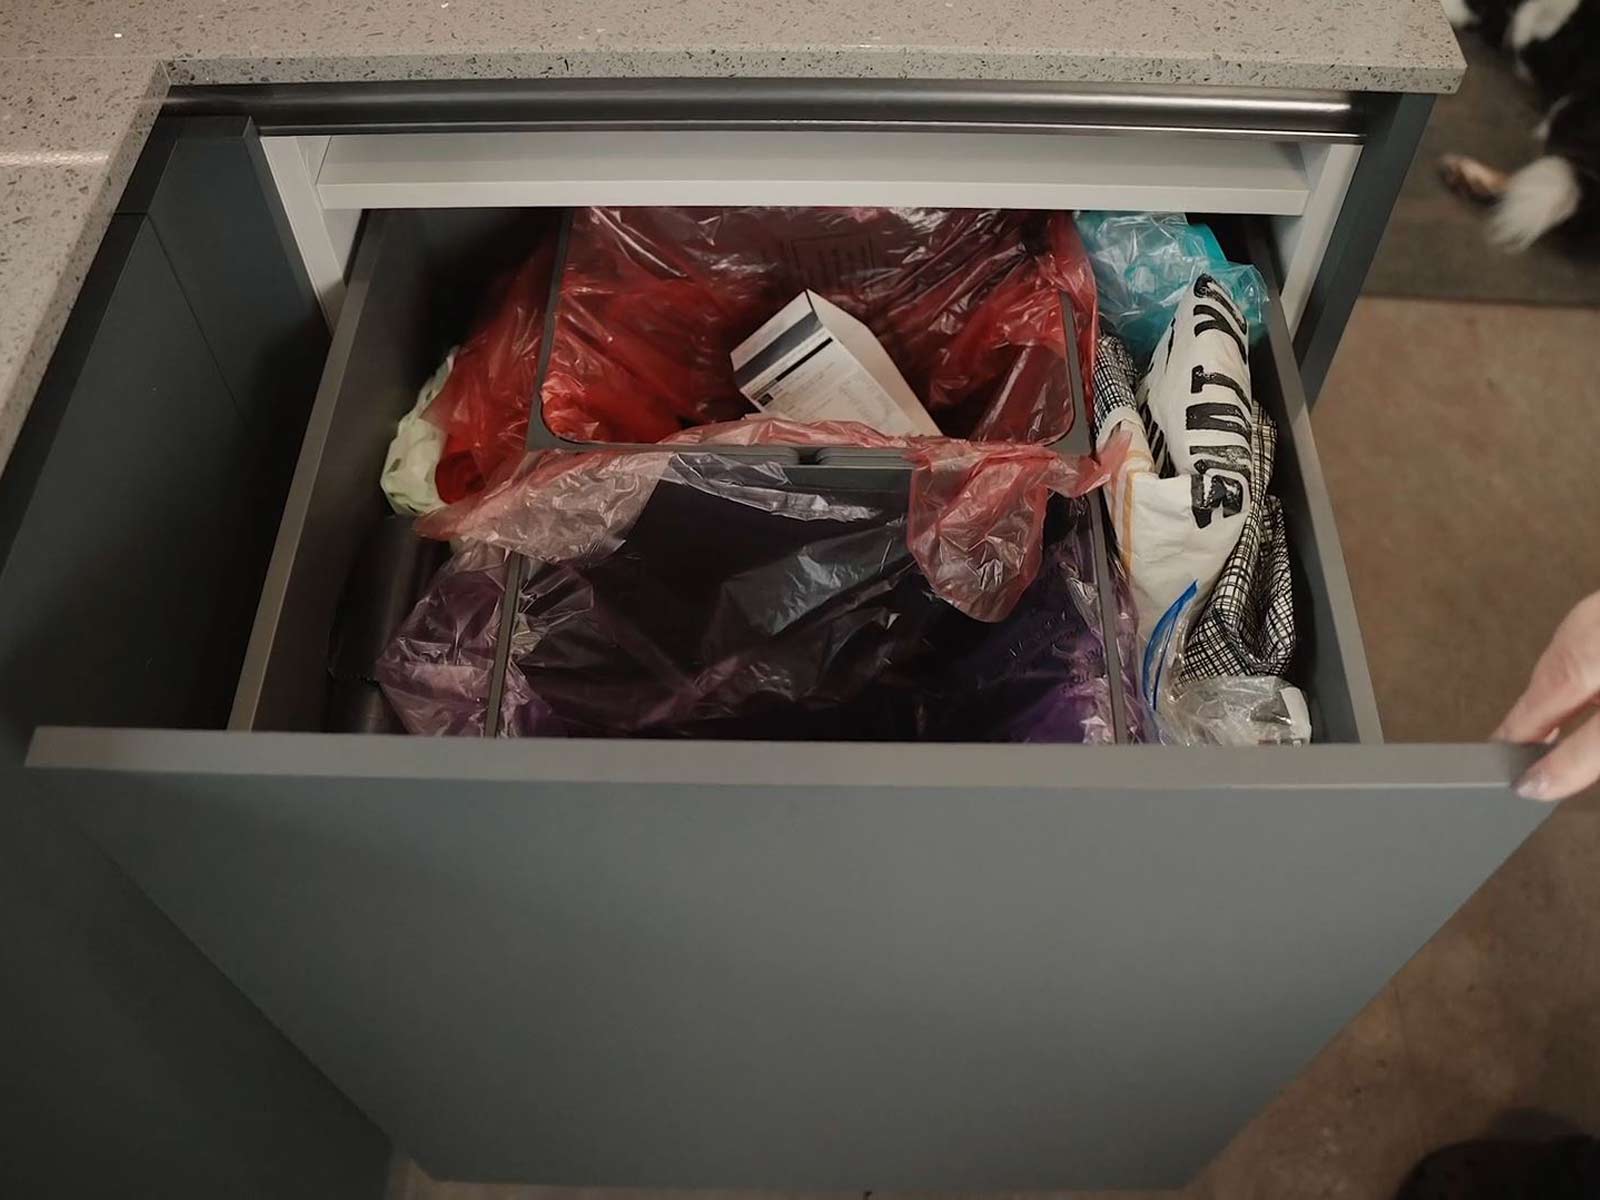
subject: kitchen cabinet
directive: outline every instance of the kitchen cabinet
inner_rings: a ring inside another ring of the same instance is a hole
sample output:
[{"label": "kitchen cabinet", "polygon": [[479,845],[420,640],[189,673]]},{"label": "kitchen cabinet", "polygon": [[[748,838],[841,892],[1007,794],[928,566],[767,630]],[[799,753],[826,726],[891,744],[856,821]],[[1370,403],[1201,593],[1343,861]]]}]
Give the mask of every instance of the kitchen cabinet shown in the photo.
[{"label": "kitchen cabinet", "polygon": [[[40,723],[145,724],[197,729],[225,722],[275,524],[270,466],[258,458],[267,436],[226,373],[197,311],[206,293],[185,280],[168,251],[184,237],[131,200],[112,222],[0,487],[0,959],[0,1006],[7,1016],[5,1149],[0,1152],[0,1191],[17,1196],[97,1196],[114,1186],[125,1194],[200,1198],[222,1195],[377,1196],[382,1190],[388,1141],[71,822],[53,793],[21,763],[32,729]],[[269,288],[294,274],[250,235],[251,206],[236,203],[232,261],[257,268],[224,284]],[[280,377],[271,398],[291,422],[295,411]],[[314,333],[300,348],[316,364],[327,335]],[[228,167],[213,161],[210,182],[222,184]]]},{"label": "kitchen cabinet", "polygon": [[[127,710],[45,712],[22,772],[47,805],[69,814],[270,1020],[402,1149],[440,1177],[597,1186],[988,1189],[1168,1187],[1184,1182],[1360,1008],[1546,814],[1510,794],[1523,751],[1385,744],[1310,420],[1310,405],[1427,112],[1423,98],[907,84],[726,85],[656,81],[613,86],[190,89],[173,111],[250,121],[285,219],[284,255],[314,288],[333,331],[270,548],[255,555],[253,626],[237,657],[203,659],[232,685],[227,722],[173,717],[190,687]],[[1270,281],[1267,335],[1252,356],[1254,391],[1283,430],[1277,472],[1302,599],[1303,650],[1291,673],[1310,698],[1319,744],[1291,750],[1188,750],[1147,746],[837,745],[411,739],[325,730],[326,653],[345,579],[381,510],[375,484],[391,427],[467,318],[456,298],[482,282],[480,248],[524,208],[587,204],[800,202],[1180,209],[1212,216]],[[46,461],[82,453],[59,436]]]}]

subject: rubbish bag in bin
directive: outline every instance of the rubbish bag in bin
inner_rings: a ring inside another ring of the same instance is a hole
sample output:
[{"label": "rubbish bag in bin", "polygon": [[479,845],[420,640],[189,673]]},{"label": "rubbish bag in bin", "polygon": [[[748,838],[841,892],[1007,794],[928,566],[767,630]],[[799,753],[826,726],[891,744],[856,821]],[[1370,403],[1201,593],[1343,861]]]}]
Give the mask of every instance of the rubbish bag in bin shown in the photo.
[{"label": "rubbish bag in bin", "polygon": [[[1022,678],[1021,655],[1006,624],[1044,565],[1077,581],[1075,606],[1098,612],[1089,552],[1076,543],[1072,559],[1044,549],[1048,496],[1080,497],[1117,471],[1127,445],[1109,442],[1099,459],[1067,459],[1043,447],[891,438],[857,426],[803,425],[767,419],[685,431],[660,450],[531,453],[478,496],[419,521],[419,532],[466,542],[474,555],[498,554],[498,561],[459,557],[414,612],[381,660],[377,676],[410,730],[435,733],[481,731],[488,684],[478,669],[492,655],[505,553],[523,553],[533,561],[519,606],[512,662],[526,661],[505,680],[507,730],[680,728],[716,717],[682,699],[753,687],[762,707],[778,695],[827,711],[869,687],[892,686],[903,663],[922,659],[928,629],[965,629],[960,646],[987,645]],[[1045,688],[1028,710],[1004,710],[1039,733],[1070,726],[1091,701],[1096,718],[1105,685],[1104,661],[1077,669],[1059,639],[1043,643]],[[598,701],[614,671],[622,674],[613,694],[653,698],[644,711],[613,708],[605,724],[541,698],[559,675],[534,669],[538,646],[565,627],[576,645],[588,647],[582,695]],[[717,453],[717,446],[855,444],[897,450],[913,464],[909,474],[892,462],[834,472],[826,486],[806,482],[808,469]],[[948,727],[924,701],[891,705],[855,735],[939,737]],[[974,668],[949,682],[944,708],[954,712],[974,694]],[[633,625],[611,616],[603,636],[591,632],[599,615],[637,607]],[[1098,625],[1080,613],[1073,628],[1098,643]],[[1046,598],[1043,614],[1066,614],[1070,605]],[[656,556],[642,567],[639,550],[654,538]],[[938,695],[923,673],[914,694]],[[1124,603],[1125,635],[1132,643],[1131,608]],[[728,561],[744,545],[748,561]],[[749,716],[735,703],[726,715]]]},{"label": "rubbish bag in bin", "polygon": [[[659,485],[616,549],[600,557],[530,565],[516,599],[499,728],[509,736],[626,736],[835,740],[1101,742],[1112,740],[1109,693],[1084,499],[1056,500],[1045,522],[1042,570],[1007,617],[998,622],[973,621],[936,597],[907,549],[904,482],[891,476],[854,487],[835,503],[773,466],[723,459],[716,465],[717,491],[674,482]],[[479,545],[463,553],[400,632],[378,669],[389,698],[413,733],[481,733],[489,689],[478,668],[492,658],[504,573],[477,571],[485,555],[504,557],[504,549]]]},{"label": "rubbish bag in bin", "polygon": [[1063,456],[1043,446],[888,436],[861,425],[841,422],[810,424],[763,418],[686,430],[668,439],[660,449],[530,453],[477,496],[418,520],[417,531],[437,539],[502,545],[547,563],[612,552],[643,510],[658,482],[673,482],[801,519],[837,518],[850,499],[830,492],[789,490],[775,485],[788,478],[779,462],[766,465],[775,486],[762,488],[748,475],[731,476],[721,455],[681,453],[691,447],[846,446],[897,451],[912,466],[906,532],[908,548],[937,594],[972,618],[1001,620],[1037,572],[1041,554],[1041,531],[1048,494],[1078,496],[1101,486],[1120,472],[1131,440],[1125,434],[1106,438],[1097,458]]},{"label": "rubbish bag in bin", "polygon": [[554,260],[554,240],[546,236],[518,269],[497,285],[482,321],[458,349],[442,386],[424,416],[447,434],[434,479],[439,496],[450,504],[478,491],[503,463],[517,460],[525,447],[530,399],[534,392]]},{"label": "rubbish bag in bin", "polygon": [[[1072,403],[1066,374],[1062,295],[1072,307],[1085,390],[1091,386],[1095,325],[1094,278],[1069,214],[1020,210],[772,208],[585,208],[574,213],[543,400],[544,423],[560,436],[581,441],[654,443],[690,426],[736,419],[751,410],[734,383],[731,351],[803,289],[815,290],[867,324],[945,433],[985,441],[1045,442],[1063,435],[1071,426]],[[518,457],[526,436],[551,266],[547,244],[513,276],[493,317],[468,340],[431,417],[451,435],[445,462],[466,451],[482,480]]]},{"label": "rubbish bag in bin", "polygon": [[440,735],[483,736],[486,707],[495,660],[495,649],[504,589],[505,550],[490,546],[469,545],[446,562],[376,661],[373,673],[389,702],[409,732]]}]

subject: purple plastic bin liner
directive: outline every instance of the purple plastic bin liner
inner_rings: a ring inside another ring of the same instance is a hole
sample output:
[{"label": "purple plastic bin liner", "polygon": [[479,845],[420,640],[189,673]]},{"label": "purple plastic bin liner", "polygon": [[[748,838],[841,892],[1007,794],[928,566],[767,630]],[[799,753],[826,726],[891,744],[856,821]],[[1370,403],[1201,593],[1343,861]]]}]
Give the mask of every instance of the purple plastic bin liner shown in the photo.
[{"label": "purple plastic bin liner", "polygon": [[[904,486],[852,490],[835,501],[844,519],[794,519],[729,495],[664,483],[657,489],[620,546],[603,555],[556,564],[530,564],[518,593],[501,716],[501,731],[508,736],[628,736],[707,739],[1105,742],[1112,734],[1085,499],[1057,500],[1049,508],[1040,573],[1006,619],[975,621],[936,596],[906,548]],[[453,559],[380,661],[379,680],[409,729],[418,733],[481,733],[503,585],[503,552],[477,548]],[[761,486],[772,486],[771,467],[762,468]]]},{"label": "purple plastic bin liner", "polygon": [[470,546],[447,561],[376,662],[374,675],[408,731],[415,734],[482,736],[504,588],[505,551],[498,547]]}]

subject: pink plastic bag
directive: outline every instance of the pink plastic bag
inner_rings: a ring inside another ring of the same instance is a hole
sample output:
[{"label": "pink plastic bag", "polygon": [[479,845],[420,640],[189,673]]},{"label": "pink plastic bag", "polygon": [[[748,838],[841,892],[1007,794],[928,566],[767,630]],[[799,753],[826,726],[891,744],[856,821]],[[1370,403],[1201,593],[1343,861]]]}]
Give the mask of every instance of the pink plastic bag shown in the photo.
[{"label": "pink plastic bag", "polygon": [[[901,451],[912,467],[906,546],[937,595],[967,615],[990,623],[1004,618],[1039,571],[1043,515],[1049,494],[1078,497],[1111,479],[1127,449],[1127,439],[1115,440],[1097,457],[1066,458],[1043,446],[967,442],[953,439],[890,437],[850,423],[804,424],[775,419],[758,419],[686,430],[666,440],[664,449],[531,453],[479,495],[420,519],[416,529],[425,536],[505,547],[547,563],[609,554],[619,545],[663,478],[798,519],[849,519],[849,495],[797,495],[776,486],[786,473],[782,464],[750,465],[735,487],[725,487],[714,467],[721,457],[676,453],[690,446],[854,446]],[[775,486],[769,490],[750,484],[750,471],[771,471]]]}]

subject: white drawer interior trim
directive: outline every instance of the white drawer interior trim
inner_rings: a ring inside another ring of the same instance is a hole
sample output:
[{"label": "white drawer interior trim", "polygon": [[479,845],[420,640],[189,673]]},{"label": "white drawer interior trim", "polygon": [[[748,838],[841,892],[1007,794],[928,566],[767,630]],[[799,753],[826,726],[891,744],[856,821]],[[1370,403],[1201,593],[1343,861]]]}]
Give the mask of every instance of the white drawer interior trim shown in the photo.
[{"label": "white drawer interior trim", "polygon": [[1247,213],[1292,217],[1304,213],[1313,187],[1296,144],[1206,138],[1043,133],[598,131],[592,132],[368,134],[332,136],[315,183],[324,209],[520,206],[793,204],[1104,209]]},{"label": "white drawer interior trim", "polygon": [[298,137],[262,137],[261,146],[296,243],[330,330],[335,327],[345,294],[345,277],[360,221],[361,212],[325,208],[315,187],[331,139],[327,136],[302,136]]},{"label": "white drawer interior trim", "polygon": [[1273,231],[1283,272],[1282,300],[1291,332],[1297,328],[1313,284],[1319,272],[1361,155],[1359,145],[1329,144],[1302,148],[1307,176],[1313,187],[1304,213],[1294,217],[1272,217]]}]

